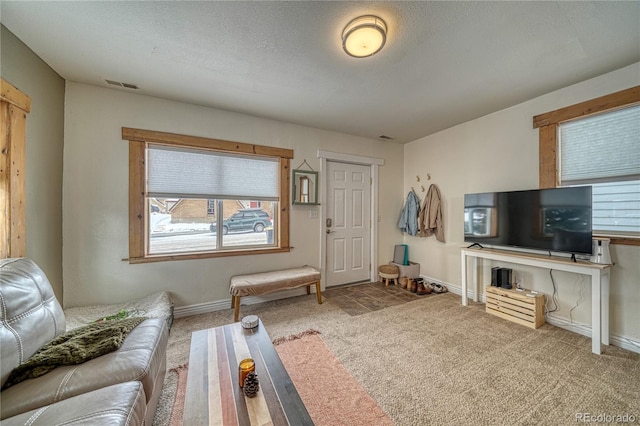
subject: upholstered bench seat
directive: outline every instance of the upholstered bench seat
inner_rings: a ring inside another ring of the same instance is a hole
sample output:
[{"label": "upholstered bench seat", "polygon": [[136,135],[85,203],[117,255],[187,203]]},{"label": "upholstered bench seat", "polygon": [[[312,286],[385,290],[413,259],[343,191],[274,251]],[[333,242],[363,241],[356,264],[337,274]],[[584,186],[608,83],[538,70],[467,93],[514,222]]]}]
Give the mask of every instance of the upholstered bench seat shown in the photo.
[{"label": "upholstered bench seat", "polygon": [[321,276],[319,271],[309,265],[304,267],[252,274],[233,276],[230,281],[231,307],[235,309],[234,314],[234,320],[236,323],[239,319],[240,298],[244,296],[255,296],[282,290],[292,289],[304,286],[307,286],[307,294],[310,294],[311,285],[316,285],[316,290],[318,303],[322,304],[321,288],[320,283]]}]

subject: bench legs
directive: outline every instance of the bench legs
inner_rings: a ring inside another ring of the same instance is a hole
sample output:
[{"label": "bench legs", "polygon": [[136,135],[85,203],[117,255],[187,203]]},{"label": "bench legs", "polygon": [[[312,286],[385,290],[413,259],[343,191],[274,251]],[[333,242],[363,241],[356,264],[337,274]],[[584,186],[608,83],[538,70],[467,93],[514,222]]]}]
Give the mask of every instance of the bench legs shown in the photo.
[{"label": "bench legs", "polygon": [[[319,281],[315,283],[316,288],[316,292],[318,303],[318,304],[322,304],[321,285],[320,281]],[[310,291],[311,285],[308,285],[307,288],[307,294],[310,294]]]},{"label": "bench legs", "polygon": [[[240,308],[241,296],[235,296],[231,295],[231,306],[234,310],[234,322],[239,322],[239,314]],[[306,286],[308,295],[310,294],[311,286],[315,284],[318,304],[322,304],[321,285],[320,281]]]},{"label": "bench legs", "polygon": [[232,296],[232,306],[234,309],[234,322],[238,322],[239,321],[239,317],[240,303],[241,296]]}]

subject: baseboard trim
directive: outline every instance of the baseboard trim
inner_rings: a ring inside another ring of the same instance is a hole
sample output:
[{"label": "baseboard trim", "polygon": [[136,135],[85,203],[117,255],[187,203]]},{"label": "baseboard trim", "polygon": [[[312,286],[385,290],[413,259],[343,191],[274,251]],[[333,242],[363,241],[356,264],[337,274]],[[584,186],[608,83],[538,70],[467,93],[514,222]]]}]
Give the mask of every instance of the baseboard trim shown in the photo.
[{"label": "baseboard trim", "polygon": [[[590,338],[592,337],[591,326],[587,324],[576,323],[568,320],[548,315],[545,315],[545,321],[550,324],[569,331],[575,332],[586,337]],[[610,334],[610,344],[636,353],[640,353],[640,342],[624,336]],[[461,287],[435,279],[421,275],[422,278],[429,282],[437,282],[447,287],[450,292],[461,296],[462,292]],[[473,300],[474,292],[468,289],[467,296],[470,300]],[[486,303],[485,295],[481,293],[480,300],[482,303]]]},{"label": "baseboard trim", "polygon": [[[592,339],[592,333],[590,325],[574,322],[561,318],[550,316],[547,314],[545,317],[545,321],[550,324],[566,330],[574,332],[589,338]],[[610,344],[640,354],[640,342],[639,342],[627,337],[610,334]]]},{"label": "baseboard trim", "polygon": [[[186,306],[174,308],[174,316],[177,318],[223,310],[227,309],[231,310],[231,298],[222,300]],[[300,288],[272,293],[261,296],[249,296],[241,298],[241,305],[250,305],[275,300],[298,296],[307,294],[305,286]],[[315,293],[315,288],[312,288],[312,294]]]},{"label": "baseboard trim", "polygon": [[[456,294],[462,296],[462,291],[461,287],[450,283],[444,282],[440,280],[430,277],[421,274],[420,277],[430,283],[438,283],[446,287],[450,293]],[[467,296],[469,300],[473,300],[474,294],[473,290],[467,289]],[[484,303],[485,301],[485,295],[480,293],[480,301]]]},{"label": "baseboard trim", "polygon": [[204,303],[192,305],[179,307],[174,308],[174,317],[178,318],[218,311],[226,309],[230,309],[231,305],[231,299],[217,301]]}]

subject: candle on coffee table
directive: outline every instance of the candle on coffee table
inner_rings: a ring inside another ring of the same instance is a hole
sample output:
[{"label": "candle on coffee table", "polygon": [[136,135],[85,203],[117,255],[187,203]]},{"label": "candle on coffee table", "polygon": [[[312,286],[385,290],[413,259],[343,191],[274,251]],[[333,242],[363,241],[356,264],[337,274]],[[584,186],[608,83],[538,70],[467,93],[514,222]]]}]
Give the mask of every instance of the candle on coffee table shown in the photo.
[{"label": "candle on coffee table", "polygon": [[255,371],[255,364],[253,360],[254,359],[248,358],[247,359],[243,359],[239,364],[239,386],[242,387],[244,386],[244,382],[246,377],[249,372],[251,372]]}]

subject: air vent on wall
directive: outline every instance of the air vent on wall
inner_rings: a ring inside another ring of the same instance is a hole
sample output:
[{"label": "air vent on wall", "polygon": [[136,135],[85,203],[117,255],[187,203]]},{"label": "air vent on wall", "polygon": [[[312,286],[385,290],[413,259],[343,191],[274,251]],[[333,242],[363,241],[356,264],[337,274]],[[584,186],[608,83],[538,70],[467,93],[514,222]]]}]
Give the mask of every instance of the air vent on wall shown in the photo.
[{"label": "air vent on wall", "polygon": [[111,80],[105,80],[105,81],[107,84],[115,86],[124,88],[137,90],[138,88],[138,86],[134,84],[128,83],[119,82]]},{"label": "air vent on wall", "polygon": [[384,135],[380,135],[379,138],[379,139],[388,140],[392,140],[395,138],[388,136]]}]

